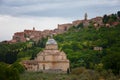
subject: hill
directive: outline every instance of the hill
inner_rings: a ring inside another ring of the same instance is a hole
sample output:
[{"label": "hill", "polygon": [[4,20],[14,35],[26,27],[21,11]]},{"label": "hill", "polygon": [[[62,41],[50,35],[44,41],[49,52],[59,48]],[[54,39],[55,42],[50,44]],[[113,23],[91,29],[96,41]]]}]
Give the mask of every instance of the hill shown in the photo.
[{"label": "hill", "polygon": [[67,55],[71,62],[71,68],[73,68],[83,66],[87,68],[92,69],[103,68],[103,67],[107,69],[113,69],[113,72],[118,73],[119,73],[118,71],[120,70],[119,66],[120,58],[120,35],[119,29],[120,31],[120,25],[115,26],[110,28],[102,27],[98,30],[97,30],[92,26],[88,26],[88,28],[82,28],[82,26],[80,25],[76,27],[73,27],[67,32],[66,33],[55,36],[55,38],[58,42],[59,44],[59,48],[67,53]]},{"label": "hill", "polygon": [[[67,80],[65,79],[74,80],[72,79],[79,80],[85,80],[83,79],[92,80],[98,80],[102,79],[111,80],[116,80],[120,78],[120,76],[118,76],[120,69],[120,35],[119,29],[120,31],[120,25],[115,26],[110,28],[102,27],[97,30],[92,25],[87,28],[83,28],[83,26],[81,25],[70,28],[66,33],[54,36],[55,40],[57,41],[59,45],[59,49],[65,51],[66,54],[67,52],[67,57],[68,57],[71,63],[71,72],[69,75],[63,74],[48,74],[39,72],[35,72],[29,73],[31,72],[25,72],[25,73],[20,75],[21,79],[22,80],[28,79],[28,76],[30,76],[29,79],[34,80],[34,79],[38,80],[41,79],[54,80],[58,79]],[[41,41],[41,42],[44,46],[44,42]]]},{"label": "hill", "polygon": [[[87,73],[86,72],[87,69],[88,73],[92,74],[92,72],[97,71],[97,73],[105,79],[105,74],[109,79],[108,75],[114,73],[116,76],[117,77],[120,71],[120,28],[120,18],[119,13],[120,15],[119,11],[116,16],[116,14],[108,15],[103,16],[103,18],[102,20],[104,24],[102,25],[95,25],[92,21],[91,23],[90,21],[88,26],[86,26],[82,23],[75,25],[72,26],[63,33],[61,34],[54,35],[55,40],[58,42],[59,48],[59,49],[64,51],[67,55],[67,56],[71,63],[71,73],[74,74],[75,74],[80,76],[85,75],[80,73]],[[8,64],[7,65],[2,63],[0,63],[0,70],[2,70],[1,74],[5,76],[9,76],[10,79],[10,75],[11,74],[6,74],[7,70],[10,73],[15,67],[15,73],[18,73],[19,69],[23,69],[24,68],[19,68],[18,64],[14,64],[16,63],[20,63],[22,60],[29,59],[34,59],[37,53],[42,50],[44,49],[47,38],[43,38],[36,43],[32,42],[32,40],[25,42],[20,42],[12,44],[0,43],[0,62],[4,62]],[[85,69],[82,68],[82,69],[78,67],[84,67]],[[25,73],[25,75],[28,74],[32,74],[30,73]],[[22,75],[21,73],[21,76],[24,76],[24,74]],[[3,78],[2,78],[0,77],[1,79],[5,79]],[[67,75],[65,78],[65,80],[67,76],[68,77]],[[12,74],[13,76],[15,75],[13,74]],[[15,79],[17,80],[19,78]],[[3,71],[5,70],[6,72]],[[114,80],[117,78],[113,79]],[[85,72],[84,71],[83,70],[85,70]]]}]

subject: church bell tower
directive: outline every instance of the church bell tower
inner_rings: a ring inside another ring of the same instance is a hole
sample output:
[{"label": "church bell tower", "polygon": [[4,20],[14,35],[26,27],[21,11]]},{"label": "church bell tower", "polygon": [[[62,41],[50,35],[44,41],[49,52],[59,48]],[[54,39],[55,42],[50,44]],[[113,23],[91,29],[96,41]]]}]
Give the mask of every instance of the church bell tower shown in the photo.
[{"label": "church bell tower", "polygon": [[88,15],[86,14],[88,13],[85,13],[84,20],[87,20]]}]

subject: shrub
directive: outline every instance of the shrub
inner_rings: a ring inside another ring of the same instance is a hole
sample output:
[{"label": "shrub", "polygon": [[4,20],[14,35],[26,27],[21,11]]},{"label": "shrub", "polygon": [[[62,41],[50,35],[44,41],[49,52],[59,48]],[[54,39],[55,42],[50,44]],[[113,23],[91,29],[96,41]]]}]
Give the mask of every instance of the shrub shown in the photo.
[{"label": "shrub", "polygon": [[83,67],[79,67],[81,68],[77,68],[73,69],[71,73],[77,75],[79,75],[86,71],[87,70]]},{"label": "shrub", "polygon": [[0,63],[0,80],[19,80],[19,74],[17,69],[12,67],[11,66],[4,63]]},{"label": "shrub", "polygon": [[16,62],[17,63],[12,64],[11,68],[12,67],[17,69],[19,73],[23,73],[25,70],[25,69],[21,64]]}]

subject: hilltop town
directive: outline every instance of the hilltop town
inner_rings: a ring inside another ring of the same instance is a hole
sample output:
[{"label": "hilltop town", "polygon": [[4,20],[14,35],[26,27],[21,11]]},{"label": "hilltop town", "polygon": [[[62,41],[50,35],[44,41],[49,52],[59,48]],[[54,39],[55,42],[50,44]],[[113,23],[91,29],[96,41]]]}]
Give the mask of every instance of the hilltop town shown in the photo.
[{"label": "hilltop town", "polygon": [[[57,28],[53,30],[48,30],[40,31],[35,29],[35,28],[34,26],[32,30],[25,29],[23,32],[18,32],[14,33],[12,40],[6,42],[9,43],[24,42],[31,40],[37,42],[43,38],[44,38],[50,35],[51,34],[55,35],[64,33],[65,32],[69,30],[69,28],[74,27],[72,26],[77,26],[81,24],[86,28],[87,27],[91,24],[97,29],[98,29],[103,26],[108,27],[119,24],[120,22],[115,22],[117,21],[110,23],[111,22],[107,23],[103,22],[103,18],[107,18],[105,17],[108,15],[104,15],[103,17],[98,16],[94,18],[91,19],[87,19],[88,17],[87,13],[85,13],[84,18],[83,20],[76,20],[71,22],[73,23],[58,24]],[[113,16],[115,15],[113,14],[109,15],[108,16],[114,17]]]},{"label": "hilltop town", "polygon": [[[43,79],[50,80],[81,80],[85,79],[90,80],[119,80],[120,78],[119,71],[120,73],[120,19],[120,10],[117,14],[105,15],[102,17],[96,17],[91,19],[87,19],[87,14],[85,14],[84,19],[85,20],[77,20],[70,23],[64,24],[58,24],[58,28],[53,30],[48,30],[40,31],[35,29],[35,27],[34,26],[32,30],[25,30],[21,32],[18,32],[14,33],[13,38],[11,41],[0,43],[0,64],[1,76],[7,76],[2,78],[2,80],[5,80],[6,78],[11,79],[11,77],[15,78],[20,76],[20,79],[21,80],[45,80]],[[38,43],[33,44],[34,41]],[[49,37],[50,34],[54,34],[50,36]],[[54,73],[56,74],[51,74]]]}]

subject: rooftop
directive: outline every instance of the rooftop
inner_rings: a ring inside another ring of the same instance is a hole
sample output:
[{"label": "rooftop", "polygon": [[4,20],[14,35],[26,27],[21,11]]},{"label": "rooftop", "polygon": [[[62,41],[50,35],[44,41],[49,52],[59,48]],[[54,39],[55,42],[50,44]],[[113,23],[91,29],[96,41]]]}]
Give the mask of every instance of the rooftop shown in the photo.
[{"label": "rooftop", "polygon": [[57,42],[52,38],[53,39],[47,39],[49,40],[45,43],[48,44],[57,44]]}]

